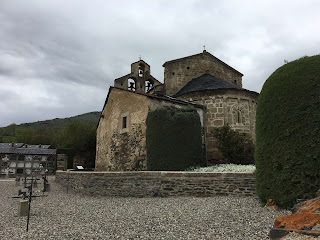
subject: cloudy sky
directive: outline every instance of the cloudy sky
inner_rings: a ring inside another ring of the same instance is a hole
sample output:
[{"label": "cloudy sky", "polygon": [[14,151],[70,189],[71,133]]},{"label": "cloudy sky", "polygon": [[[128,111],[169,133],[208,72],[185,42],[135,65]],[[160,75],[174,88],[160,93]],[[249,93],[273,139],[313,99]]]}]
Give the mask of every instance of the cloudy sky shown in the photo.
[{"label": "cloudy sky", "polygon": [[320,34],[319,30],[320,16],[320,1],[316,0],[270,0],[266,1],[228,0],[186,0],[122,1],[92,0],[88,1],[74,0],[0,0],[0,127],[13,123],[17,124],[42,120],[68,117],[102,109],[110,85],[113,85],[113,80],[130,72],[130,64],[138,60],[140,55],[151,67],[151,74],[163,83],[163,69],[162,64],[166,61],[202,52],[204,44],[209,52],[244,74],[243,81],[243,88],[260,92],[264,82],[272,72],[283,64],[285,60],[291,61],[306,55],[310,56],[320,53]]}]

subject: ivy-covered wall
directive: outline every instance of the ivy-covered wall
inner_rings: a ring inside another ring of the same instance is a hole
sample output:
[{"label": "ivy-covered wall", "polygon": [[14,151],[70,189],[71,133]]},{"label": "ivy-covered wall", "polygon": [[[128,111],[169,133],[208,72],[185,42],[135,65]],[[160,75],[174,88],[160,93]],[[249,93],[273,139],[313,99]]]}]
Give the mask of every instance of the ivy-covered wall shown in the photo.
[{"label": "ivy-covered wall", "polygon": [[200,119],[197,111],[193,108],[182,109],[174,107],[165,107],[149,112],[147,117],[146,124],[147,128],[146,133],[147,161],[147,170],[184,170],[189,167],[194,166],[203,166],[205,162],[202,146],[201,125]]}]

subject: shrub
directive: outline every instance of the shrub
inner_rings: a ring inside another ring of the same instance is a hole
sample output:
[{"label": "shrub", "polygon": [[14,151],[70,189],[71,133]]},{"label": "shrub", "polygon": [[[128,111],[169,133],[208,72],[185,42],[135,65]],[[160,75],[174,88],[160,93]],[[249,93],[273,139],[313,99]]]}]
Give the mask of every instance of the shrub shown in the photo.
[{"label": "shrub", "polygon": [[199,116],[196,110],[192,108],[184,109],[180,109],[173,107],[165,107],[148,113],[146,123],[147,127],[146,132],[147,162],[147,170],[183,170],[191,166],[203,166],[204,161],[203,158],[202,148],[201,125]]},{"label": "shrub", "polygon": [[212,131],[213,136],[216,138],[219,149],[223,155],[223,158],[226,163],[241,164],[254,164],[254,147],[253,142],[251,138],[248,134],[236,131],[230,128],[230,126],[225,126],[218,128],[214,128]]},{"label": "shrub", "polygon": [[305,57],[289,63],[276,70],[266,81],[259,97],[257,109],[256,122],[256,148],[255,152],[256,168],[257,193],[263,202],[270,198],[282,207],[289,208],[293,206],[297,199],[306,199],[314,197],[314,193],[320,188],[320,106],[320,55],[310,57]]}]

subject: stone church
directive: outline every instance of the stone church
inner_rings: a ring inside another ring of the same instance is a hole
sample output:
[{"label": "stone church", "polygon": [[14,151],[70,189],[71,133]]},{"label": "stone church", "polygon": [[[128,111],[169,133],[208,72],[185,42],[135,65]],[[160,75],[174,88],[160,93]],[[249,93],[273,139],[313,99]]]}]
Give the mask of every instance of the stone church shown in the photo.
[{"label": "stone church", "polygon": [[164,63],[164,84],[151,76],[150,67],[145,61],[141,60],[131,64],[131,73],[114,80],[114,87],[110,87],[99,121],[97,131],[96,171],[118,171],[145,170],[147,158],[146,153],[146,119],[149,112],[164,106],[174,106],[179,108],[194,107],[199,115],[203,131],[203,144],[206,150],[206,158],[209,165],[219,162],[222,157],[211,134],[212,128],[228,125],[233,129],[248,133],[255,139],[255,123],[256,107],[259,93],[242,88],[242,77],[244,75],[205,50],[201,53],[173,60]]}]

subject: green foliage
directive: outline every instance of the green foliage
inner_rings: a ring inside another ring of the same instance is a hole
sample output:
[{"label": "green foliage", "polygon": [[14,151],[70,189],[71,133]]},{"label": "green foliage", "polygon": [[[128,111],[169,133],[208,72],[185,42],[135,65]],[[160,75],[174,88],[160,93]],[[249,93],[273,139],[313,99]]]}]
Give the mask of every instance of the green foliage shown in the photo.
[{"label": "green foliage", "polygon": [[86,154],[84,155],[89,156],[87,160],[88,160],[85,167],[93,167],[95,162],[96,142],[96,128],[94,125],[82,122],[70,122],[66,128],[62,130],[58,133],[54,139],[55,146],[59,149],[69,149],[69,160],[70,158],[70,153],[73,157],[78,154],[81,155]]},{"label": "green foliage", "polygon": [[199,116],[195,109],[191,108],[185,109],[180,109],[173,107],[166,107],[148,113],[146,122],[147,128],[146,132],[147,162],[147,170],[183,170],[192,166],[203,166],[204,164],[201,133],[201,125]]},{"label": "green foliage", "polygon": [[13,136],[15,133],[15,129],[16,131],[17,126],[14,122],[13,124],[11,124],[8,126],[4,128],[1,128],[2,131],[1,132],[2,136]]},{"label": "green foliage", "polygon": [[0,128],[0,136],[1,142],[23,142],[29,144],[53,144],[53,139],[57,133],[66,127],[70,122],[76,121],[85,122],[92,125],[96,127],[101,112],[91,112],[88,113],[69,118],[61,119],[56,118],[52,120],[41,121],[30,123],[26,123],[18,125],[12,124],[6,127]]},{"label": "green foliage", "polygon": [[292,207],[297,199],[306,199],[314,197],[315,192],[320,188],[320,110],[320,100],[319,96],[320,90],[320,55],[310,57],[305,57],[289,63],[279,68],[267,79],[260,94],[257,108],[256,129],[256,146],[255,153],[256,167],[257,193],[263,202],[270,198],[274,200],[278,205],[287,208]]},{"label": "green foliage", "polygon": [[241,164],[254,164],[254,146],[253,142],[251,138],[248,134],[236,131],[230,128],[230,126],[222,126],[224,127],[214,128],[212,131],[213,136],[216,138],[219,149],[223,155],[224,160],[226,163]]}]

